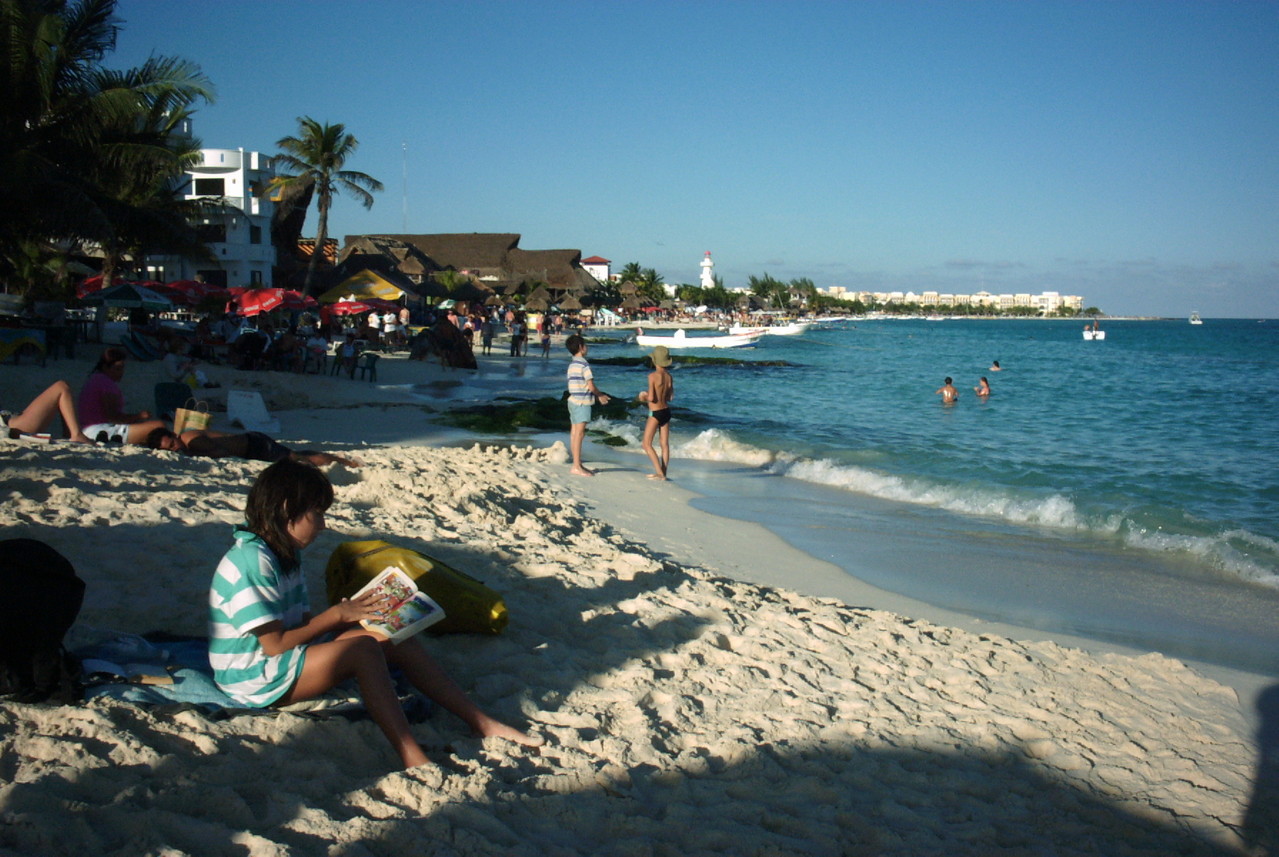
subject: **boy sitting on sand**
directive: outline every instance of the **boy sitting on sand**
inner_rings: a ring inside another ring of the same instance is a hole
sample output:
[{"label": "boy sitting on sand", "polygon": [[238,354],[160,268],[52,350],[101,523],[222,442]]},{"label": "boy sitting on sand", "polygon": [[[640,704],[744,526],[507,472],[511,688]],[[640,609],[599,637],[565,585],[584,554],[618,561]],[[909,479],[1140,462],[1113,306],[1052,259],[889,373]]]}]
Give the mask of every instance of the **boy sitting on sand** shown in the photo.
[{"label": "boy sitting on sand", "polygon": [[340,602],[313,616],[300,566],[301,553],[325,528],[325,514],[334,500],[332,485],[321,471],[309,463],[282,459],[261,472],[248,495],[244,524],[235,528],[235,543],[217,565],[209,593],[210,662],[218,686],[240,705],[258,708],[301,701],[320,695],[346,679],[355,677],[366,708],[406,768],[430,763],[414,736],[398,699],[390,671],[397,667],[415,688],[466,723],[478,736],[502,738],[524,746],[538,747],[545,741],[496,719],[481,710],[441,668],[415,636],[396,645],[359,625],[361,620],[377,618],[384,606],[373,593]]}]

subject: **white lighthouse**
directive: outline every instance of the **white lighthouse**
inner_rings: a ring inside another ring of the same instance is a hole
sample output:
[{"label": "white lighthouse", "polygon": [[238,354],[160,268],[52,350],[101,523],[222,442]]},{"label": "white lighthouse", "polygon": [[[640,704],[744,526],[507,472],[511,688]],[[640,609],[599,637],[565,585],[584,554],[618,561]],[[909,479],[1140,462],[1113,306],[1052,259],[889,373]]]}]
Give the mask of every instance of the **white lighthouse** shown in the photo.
[{"label": "white lighthouse", "polygon": [[710,251],[706,251],[703,259],[700,264],[701,269],[700,282],[701,287],[705,289],[713,288],[715,285],[713,269],[714,265],[712,260]]}]

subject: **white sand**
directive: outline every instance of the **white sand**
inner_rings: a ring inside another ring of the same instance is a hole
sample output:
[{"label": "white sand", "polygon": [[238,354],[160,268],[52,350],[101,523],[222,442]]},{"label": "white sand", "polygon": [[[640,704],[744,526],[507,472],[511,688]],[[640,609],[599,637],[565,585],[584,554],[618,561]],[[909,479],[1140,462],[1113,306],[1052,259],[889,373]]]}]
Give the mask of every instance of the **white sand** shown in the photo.
[{"label": "white sand", "polygon": [[[442,712],[414,729],[438,768],[396,773],[393,755],[372,723],[279,714],[218,720],[103,702],[77,707],[0,705],[0,854],[148,855],[1007,854],[1236,854],[1257,753],[1234,692],[1165,656],[1093,655],[1045,641],[1019,642],[733,579],[780,568],[808,579],[831,572],[755,525],[683,512],[679,490],[625,471],[601,473],[588,489],[566,475],[565,449],[439,448],[427,444],[444,437],[413,406],[348,407],[366,397],[396,398],[358,381],[261,373],[242,378],[265,392],[288,438],[420,438],[420,444],[364,447],[362,470],[332,469],[338,499],[307,564],[313,597],[323,597],[323,559],[344,539],[381,538],[422,550],[469,571],[504,593],[513,621],[501,637],[450,636],[428,644],[485,708],[548,736],[540,752],[469,737],[459,722]],[[71,560],[88,585],[81,625],[135,632],[203,633],[207,584],[260,463],[191,459],[143,450],[1,441],[0,538],[35,537],[51,543]],[[23,403],[53,377],[82,382],[88,363],[52,360],[46,368],[0,366],[0,404]],[[134,408],[148,396],[155,364],[133,364],[124,386]],[[384,359],[381,382],[407,381],[437,369]]]}]

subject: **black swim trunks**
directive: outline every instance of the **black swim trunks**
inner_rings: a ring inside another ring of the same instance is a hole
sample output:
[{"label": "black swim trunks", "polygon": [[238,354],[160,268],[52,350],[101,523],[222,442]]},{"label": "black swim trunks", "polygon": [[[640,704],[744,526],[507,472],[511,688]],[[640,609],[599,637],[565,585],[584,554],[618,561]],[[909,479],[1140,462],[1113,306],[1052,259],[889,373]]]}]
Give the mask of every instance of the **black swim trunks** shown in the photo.
[{"label": "black swim trunks", "polygon": [[659,428],[668,424],[671,419],[671,411],[668,407],[660,410],[650,411],[649,416],[657,420],[658,426]]},{"label": "black swim trunks", "polygon": [[289,449],[263,433],[254,431],[245,432],[246,444],[244,456],[246,459],[273,462],[289,457],[290,453]]}]

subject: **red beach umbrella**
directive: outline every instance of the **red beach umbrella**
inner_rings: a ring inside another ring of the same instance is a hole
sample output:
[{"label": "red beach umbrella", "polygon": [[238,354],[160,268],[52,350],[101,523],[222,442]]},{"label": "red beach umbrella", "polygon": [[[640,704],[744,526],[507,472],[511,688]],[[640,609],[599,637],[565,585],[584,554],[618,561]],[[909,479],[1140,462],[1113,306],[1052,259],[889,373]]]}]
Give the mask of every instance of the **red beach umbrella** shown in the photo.
[{"label": "red beach umbrella", "polygon": [[85,278],[77,287],[77,297],[82,298],[91,293],[100,290],[103,284],[104,278],[101,274]]},{"label": "red beach umbrella", "polygon": [[189,300],[188,295],[179,290],[158,282],[154,282],[149,284],[145,283],[139,284],[167,298],[176,305],[187,306],[192,305],[193,302]]},{"label": "red beach umbrella", "polygon": [[340,316],[365,314],[371,311],[372,307],[367,303],[363,301],[338,301],[328,306],[328,312],[332,315]]},{"label": "red beach umbrella", "polygon": [[296,291],[277,288],[247,289],[235,298],[241,315],[250,316],[271,312],[278,309],[289,310],[302,310],[315,305],[314,299],[305,297]]},{"label": "red beach umbrella", "polygon": [[284,290],[276,288],[263,288],[261,289],[249,289],[238,295],[236,301],[241,315],[248,317],[272,311],[281,307],[285,303]]},{"label": "red beach umbrella", "polygon": [[286,289],[282,291],[283,302],[279,308],[286,310],[302,310],[317,306],[317,302],[313,297],[303,295],[299,292]]},{"label": "red beach umbrella", "polygon": [[219,298],[230,295],[227,290],[213,284],[192,280],[184,280],[168,283],[166,288],[182,294],[186,303],[194,306],[212,295]]}]

